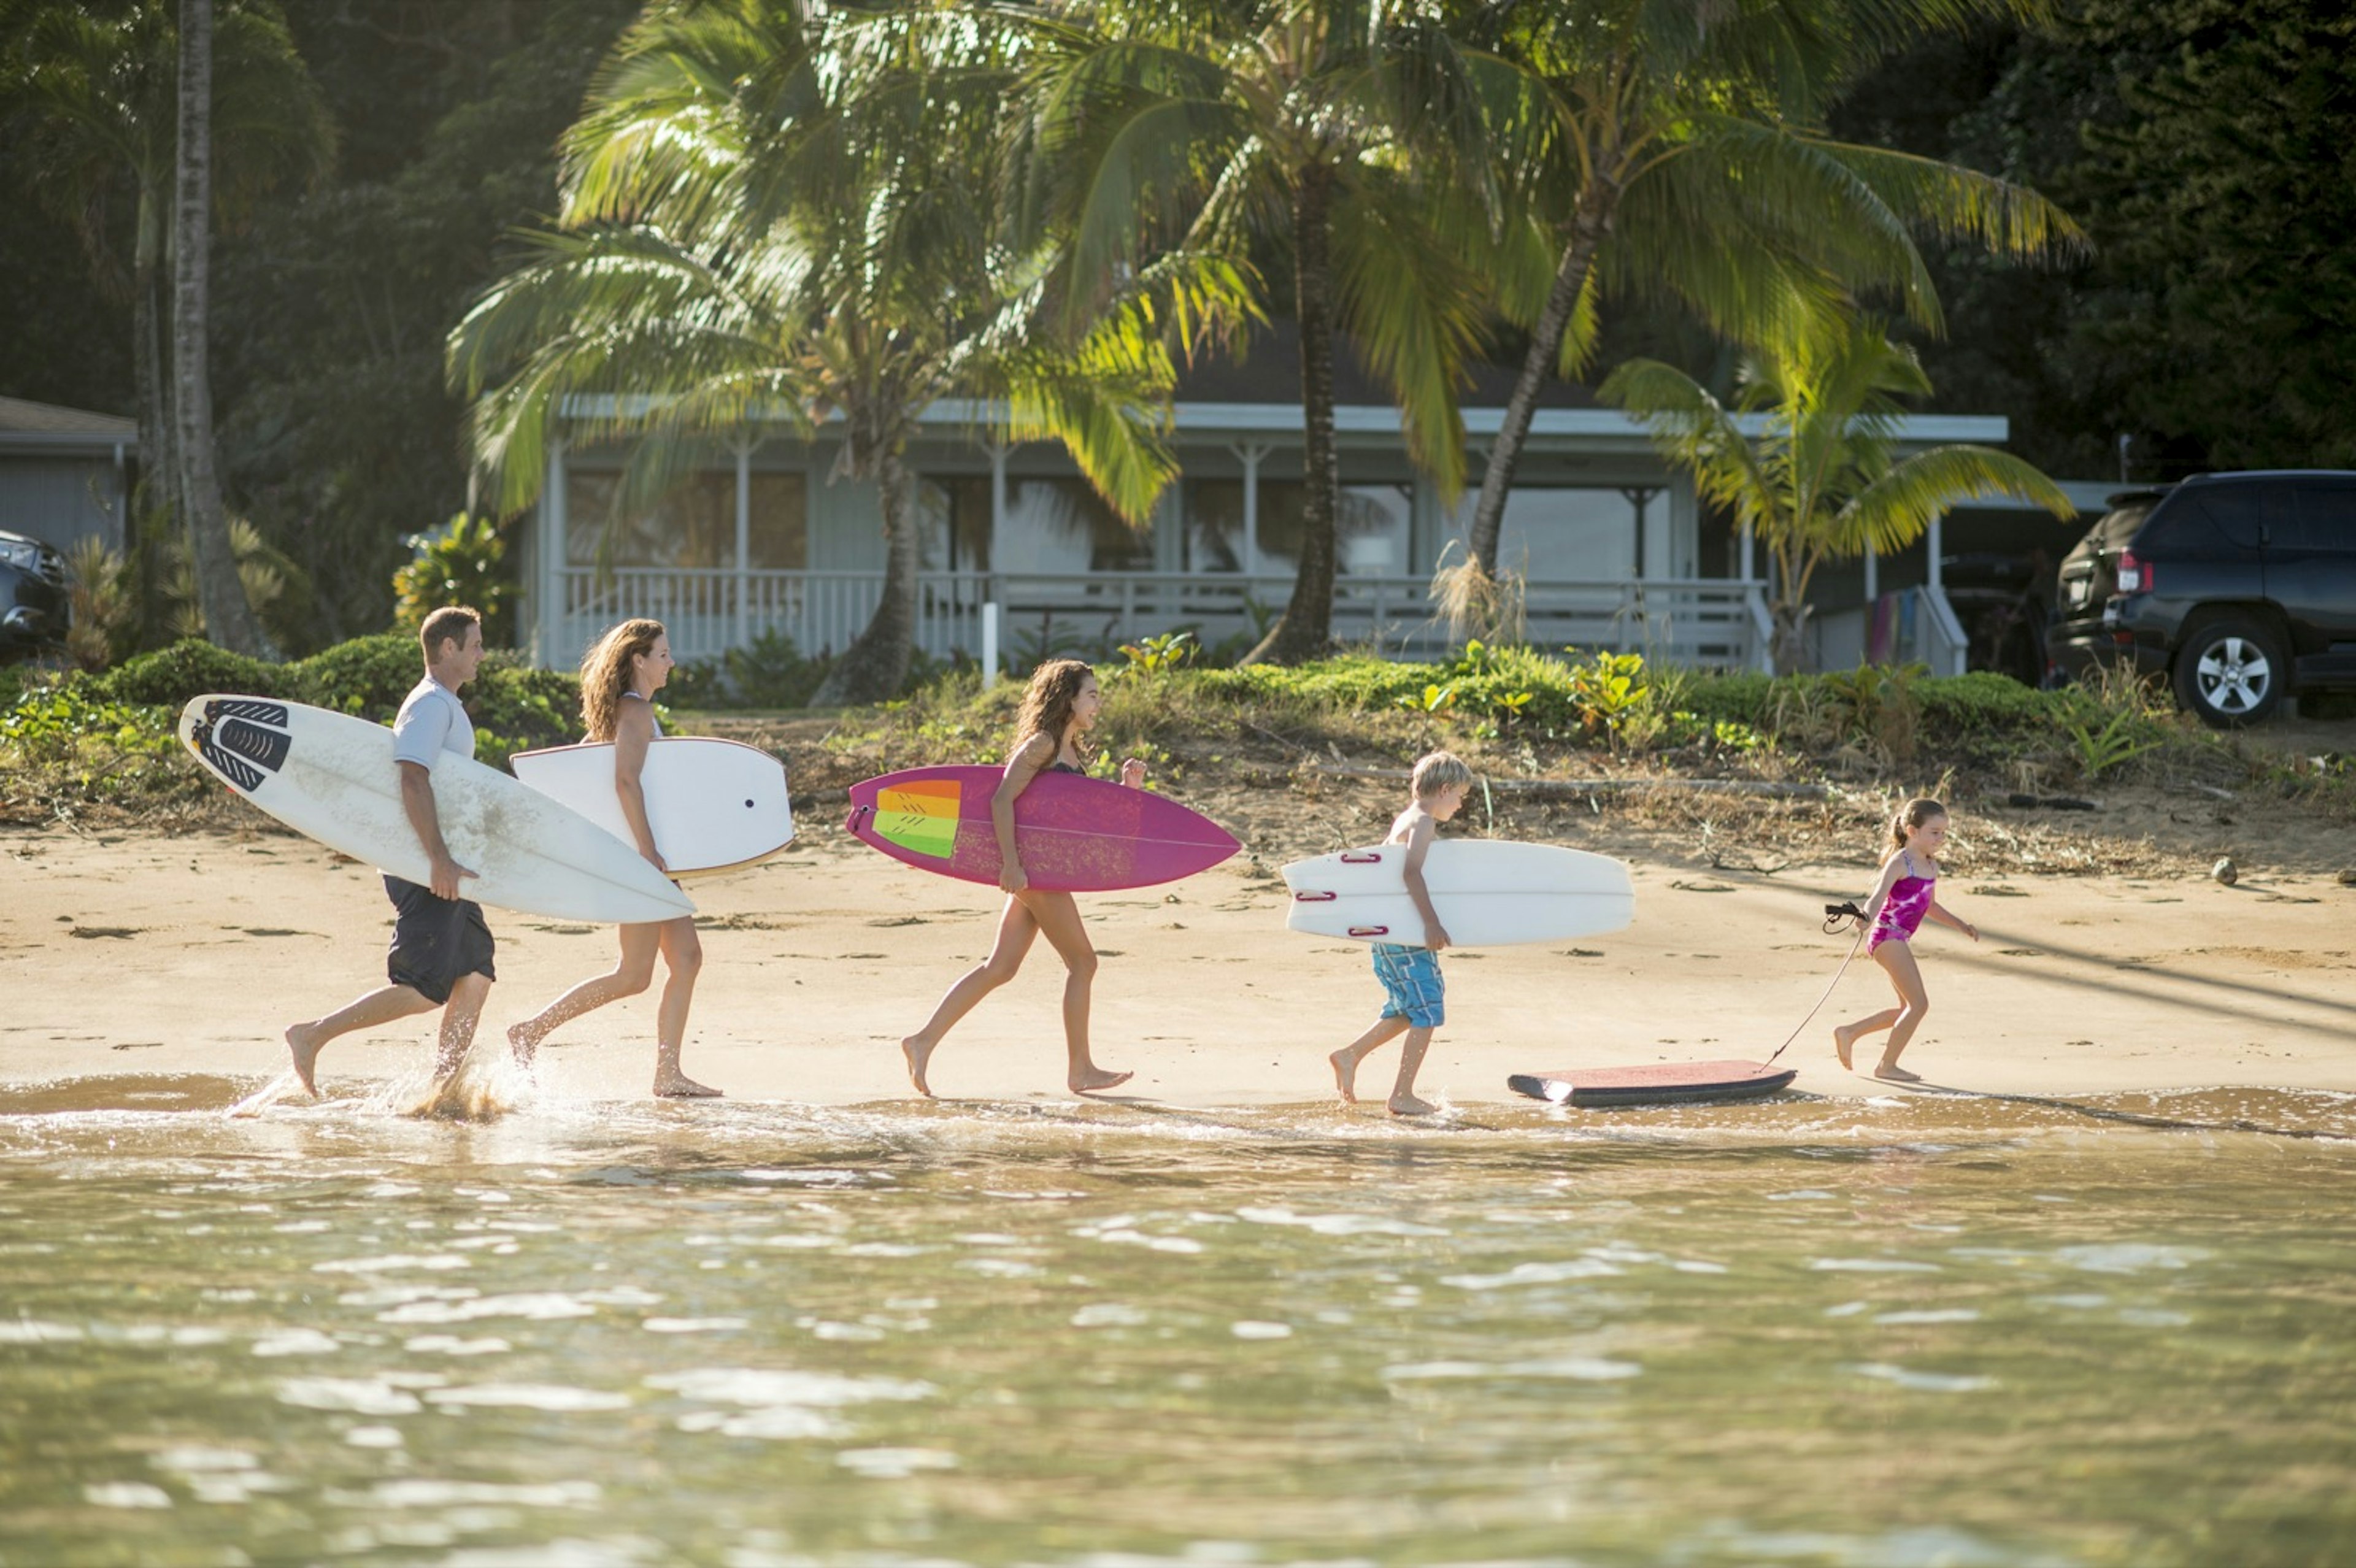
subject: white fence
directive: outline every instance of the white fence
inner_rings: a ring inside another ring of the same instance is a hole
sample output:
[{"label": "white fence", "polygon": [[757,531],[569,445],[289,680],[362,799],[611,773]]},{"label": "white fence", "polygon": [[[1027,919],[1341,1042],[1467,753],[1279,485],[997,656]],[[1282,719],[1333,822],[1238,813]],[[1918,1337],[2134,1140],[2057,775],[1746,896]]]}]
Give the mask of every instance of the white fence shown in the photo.
[{"label": "white fence", "polygon": [[[1292,590],[1290,577],[1136,572],[1045,575],[926,571],[918,578],[916,644],[930,656],[979,655],[982,603],[1000,603],[1004,656],[1018,667],[1054,651],[1093,655],[1143,636],[1191,628],[1206,646],[1256,635],[1280,613]],[[534,648],[541,663],[569,668],[601,631],[625,617],[648,616],[665,623],[675,656],[683,662],[711,657],[771,632],[783,633],[806,655],[841,650],[864,628],[882,595],[881,571],[734,571],[729,569],[621,569],[607,572],[569,568],[555,572],[556,613],[537,606]],[[1762,668],[1770,632],[1761,584],[1729,580],[1694,579],[1614,582],[1529,582],[1526,597],[1527,635],[1537,645],[1643,652],[1658,662],[1699,667]],[[1337,640],[1376,646],[1393,657],[1430,657],[1454,652],[1456,642],[1434,618],[1425,579],[1344,575],[1336,581],[1332,625]]]}]

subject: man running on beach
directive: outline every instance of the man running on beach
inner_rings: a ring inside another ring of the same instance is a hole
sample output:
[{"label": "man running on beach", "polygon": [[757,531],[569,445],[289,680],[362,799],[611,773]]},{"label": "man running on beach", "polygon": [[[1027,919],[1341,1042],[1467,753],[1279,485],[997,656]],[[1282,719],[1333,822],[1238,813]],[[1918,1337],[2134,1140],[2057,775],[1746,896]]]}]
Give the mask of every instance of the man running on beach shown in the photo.
[{"label": "man running on beach", "polygon": [[462,880],[478,875],[453,859],[440,832],[430,769],[442,752],[474,756],[475,729],[455,692],[473,677],[485,654],[479,615],[470,608],[446,607],[428,614],[420,630],[425,677],[403,700],[392,729],[403,808],[430,859],[430,887],[386,875],[383,881],[397,914],[388,961],[388,985],[317,1020],[292,1025],[284,1033],[303,1089],[316,1096],[315,1068],[322,1047],[341,1035],[444,1008],[434,1072],[437,1082],[455,1072],[469,1048],[493,979],[494,942],[478,904],[458,897]]}]

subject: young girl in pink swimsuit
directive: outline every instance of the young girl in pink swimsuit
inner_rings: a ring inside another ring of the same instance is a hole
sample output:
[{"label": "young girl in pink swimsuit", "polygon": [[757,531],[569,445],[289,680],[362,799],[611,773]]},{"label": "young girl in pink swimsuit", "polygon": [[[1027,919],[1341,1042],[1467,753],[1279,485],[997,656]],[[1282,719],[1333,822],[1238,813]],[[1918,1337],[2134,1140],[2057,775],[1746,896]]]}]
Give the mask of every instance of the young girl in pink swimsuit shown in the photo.
[{"label": "young girl in pink swimsuit", "polygon": [[1935,900],[1936,856],[1947,835],[1948,815],[1940,802],[1922,797],[1907,803],[1890,824],[1892,848],[1865,913],[1870,928],[1866,949],[1889,976],[1901,1005],[1834,1029],[1835,1051],[1843,1068],[1853,1070],[1852,1050],[1859,1037],[1883,1030],[1890,1031],[1875,1077],[1898,1082],[1920,1082],[1919,1075],[1900,1067],[1897,1061],[1927,1010],[1927,998],[1910,941],[1926,918],[1979,939],[1976,926],[1943,908]]}]

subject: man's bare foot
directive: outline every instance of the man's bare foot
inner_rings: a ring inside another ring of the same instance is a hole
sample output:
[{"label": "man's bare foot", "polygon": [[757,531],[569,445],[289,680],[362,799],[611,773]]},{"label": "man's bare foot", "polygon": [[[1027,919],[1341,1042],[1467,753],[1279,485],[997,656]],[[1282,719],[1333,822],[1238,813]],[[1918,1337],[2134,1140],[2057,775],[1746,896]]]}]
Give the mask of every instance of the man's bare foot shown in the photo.
[{"label": "man's bare foot", "polygon": [[901,1041],[911,1083],[918,1093],[926,1097],[933,1097],[926,1077],[929,1057],[935,1048],[934,1042],[924,1041],[920,1036],[911,1035]]},{"label": "man's bare foot", "polygon": [[1849,1026],[1837,1026],[1833,1032],[1837,1056],[1843,1070],[1854,1071],[1852,1056],[1855,1034]]},{"label": "man's bare foot", "polygon": [[1391,1115],[1398,1116],[1415,1116],[1437,1114],[1439,1107],[1425,1102],[1410,1093],[1394,1092],[1387,1104]]},{"label": "man's bare foot", "polygon": [[1134,1075],[1133,1072],[1116,1072],[1094,1067],[1072,1073],[1067,1081],[1070,1092],[1083,1094],[1096,1093],[1116,1087],[1130,1081]]},{"label": "man's bare foot", "polygon": [[1355,1090],[1355,1076],[1362,1056],[1347,1046],[1329,1054],[1329,1061],[1334,1072],[1339,1097],[1344,1104],[1355,1104],[1359,1101]]},{"label": "man's bare foot", "polygon": [[693,1081],[676,1069],[658,1074],[653,1090],[655,1096],[671,1098],[694,1098],[723,1097],[723,1092]]},{"label": "man's bare foot", "polygon": [[528,1023],[519,1023],[509,1028],[507,1035],[512,1057],[516,1063],[528,1071],[533,1066],[537,1047],[543,1035],[531,1030]]},{"label": "man's bare foot", "polygon": [[317,1038],[316,1027],[313,1024],[299,1023],[287,1027],[284,1037],[289,1048],[294,1071],[304,1090],[315,1098],[318,1097],[314,1076],[316,1059],[323,1043]]},{"label": "man's bare foot", "polygon": [[1879,1079],[1901,1083],[1921,1083],[1922,1079],[1920,1075],[1889,1061],[1883,1061],[1875,1068],[1874,1076]]}]

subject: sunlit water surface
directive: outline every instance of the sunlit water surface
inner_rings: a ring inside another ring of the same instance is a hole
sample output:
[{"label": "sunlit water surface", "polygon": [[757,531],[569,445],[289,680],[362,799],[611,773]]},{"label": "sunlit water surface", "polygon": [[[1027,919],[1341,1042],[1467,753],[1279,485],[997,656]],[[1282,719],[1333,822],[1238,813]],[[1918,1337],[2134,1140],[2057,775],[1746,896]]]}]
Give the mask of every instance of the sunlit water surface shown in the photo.
[{"label": "sunlit water surface", "polygon": [[1310,1108],[1203,1114],[1127,1107],[532,1104],[484,1125],[411,1123],[367,1101],[222,1116],[246,1084],[145,1079],[19,1095],[0,1121],[0,1563],[700,1564],[1499,1563],[1729,1564],[2332,1563],[2356,1560],[2354,1104],[2341,1095],[2231,1093],[2060,1103],[1939,1099],[1596,1114],[1482,1107],[1432,1130]]}]

